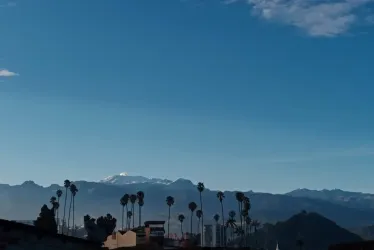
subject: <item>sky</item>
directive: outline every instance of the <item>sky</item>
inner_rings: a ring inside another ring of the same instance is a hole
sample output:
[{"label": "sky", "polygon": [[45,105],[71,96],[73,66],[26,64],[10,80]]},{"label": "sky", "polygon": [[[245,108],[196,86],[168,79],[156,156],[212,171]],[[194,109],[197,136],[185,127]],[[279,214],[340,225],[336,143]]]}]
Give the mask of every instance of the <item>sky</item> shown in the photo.
[{"label": "sky", "polygon": [[245,1],[195,0],[63,0],[18,0],[14,1],[0,0],[0,183],[18,184],[30,179],[41,185],[62,184],[64,179],[96,181],[110,175],[126,172],[130,174],[172,179],[183,178],[204,182],[207,188],[223,190],[251,190],[264,192],[283,193],[297,188],[328,189],[338,188],[353,191],[374,192],[372,177],[374,173],[374,70],[374,0],[249,0]]}]

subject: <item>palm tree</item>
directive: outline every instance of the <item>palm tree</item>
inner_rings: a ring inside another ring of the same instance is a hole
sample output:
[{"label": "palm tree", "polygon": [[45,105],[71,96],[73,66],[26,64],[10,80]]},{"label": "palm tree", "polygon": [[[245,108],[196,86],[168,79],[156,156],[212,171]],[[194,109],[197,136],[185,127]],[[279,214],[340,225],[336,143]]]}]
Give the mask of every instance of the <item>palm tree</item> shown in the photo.
[{"label": "palm tree", "polygon": [[[221,236],[224,242],[225,242],[224,245],[226,245],[226,242],[224,241],[225,235],[225,225],[224,214],[223,201],[225,197],[224,193],[220,191],[218,192],[217,193],[217,197],[221,205],[221,209],[222,223],[223,230],[221,230],[222,234]],[[221,243],[222,245],[222,240]]]},{"label": "palm tree", "polygon": [[53,203],[57,201],[57,198],[54,196],[53,195],[50,199],[50,202],[53,206]]},{"label": "palm tree", "polygon": [[124,209],[126,205],[127,207],[128,199],[127,200],[125,196],[126,195],[122,196],[120,200],[120,204],[122,207],[122,232],[124,229]]},{"label": "palm tree", "polygon": [[[216,229],[219,225],[218,222],[220,218],[220,215],[219,214],[215,214],[213,217],[213,218],[216,223]],[[222,244],[221,241],[222,243],[221,237],[222,239],[222,232],[220,236],[218,237],[220,237],[219,241],[220,239],[220,244]],[[221,233],[221,230],[220,231]]]},{"label": "palm tree", "polygon": [[130,195],[128,194],[124,194],[124,196],[122,198],[125,203],[126,211],[126,229],[128,229],[128,227],[127,227],[129,224],[127,215],[128,209],[128,204],[130,197]]},{"label": "palm tree", "polygon": [[171,206],[174,205],[175,200],[174,199],[172,196],[167,196],[166,198],[166,202],[168,206],[168,239],[170,234],[169,228],[170,230],[170,218]]},{"label": "palm tree", "polygon": [[139,211],[139,227],[141,227],[141,209],[144,204],[144,192],[142,191],[138,191],[137,194],[138,201]]},{"label": "palm tree", "polygon": [[242,209],[242,203],[244,199],[244,194],[241,192],[236,192],[235,197],[236,195],[236,199],[238,203],[238,213],[240,217],[240,225],[242,228],[242,215],[241,217],[242,211],[241,213]]},{"label": "palm tree", "polygon": [[131,225],[130,227],[131,222],[131,218],[133,214],[132,213],[131,211],[127,211],[127,224],[128,222],[127,228],[130,229]]},{"label": "palm tree", "polygon": [[132,212],[133,224],[133,228],[135,228],[135,218],[134,214],[135,216],[134,208],[137,198],[138,197],[134,194],[133,194],[131,195],[130,196],[130,201],[132,208]]},{"label": "palm tree", "polygon": [[75,198],[76,194],[78,191],[78,190],[75,184],[71,184],[70,186],[71,198],[69,207],[68,222],[68,233],[69,235],[69,231],[70,219],[71,209],[73,209],[73,221],[72,228],[74,228],[74,222],[75,218],[74,220],[75,208]]},{"label": "palm tree", "polygon": [[243,203],[242,212],[242,217],[244,221],[245,226],[243,232],[244,230],[244,242],[246,247],[247,241],[246,243],[247,238],[246,236],[248,227],[248,223],[246,222],[249,217],[249,211],[251,207],[250,200],[248,197],[245,196],[244,195],[242,205]]},{"label": "palm tree", "polygon": [[[200,181],[197,185],[197,188],[199,192],[200,198],[200,203],[201,211],[203,211],[202,193],[204,191],[205,187],[203,183],[201,182]],[[201,221],[202,225],[201,234],[202,239],[204,239],[204,217],[202,212],[201,217]],[[204,244],[201,245],[204,246]]]},{"label": "palm tree", "polygon": [[201,210],[197,210],[196,213],[197,218],[198,218],[197,233],[198,235],[200,226],[200,221],[203,215],[203,211]]},{"label": "palm tree", "polygon": [[67,191],[69,187],[70,189],[71,182],[69,180],[65,180],[64,182],[65,192],[65,200],[64,207],[63,220],[62,233],[63,235],[64,228],[66,224],[65,219],[66,213],[64,212],[66,212],[67,196],[68,192]]},{"label": "palm tree", "polygon": [[197,207],[197,204],[194,202],[190,202],[188,206],[189,210],[191,211],[190,224],[190,233],[192,237],[192,228],[193,222],[192,217],[193,219],[193,214]]},{"label": "palm tree", "polygon": [[179,214],[178,219],[180,222],[181,230],[181,234],[182,240],[184,238],[183,235],[183,222],[185,218],[186,217],[182,214]]},{"label": "palm tree", "polygon": [[[58,189],[56,192],[57,197],[57,201],[60,205],[60,199],[63,193],[62,190]],[[59,220],[59,209],[58,207],[56,214],[56,218],[57,228],[59,232],[59,223],[60,225]]]}]

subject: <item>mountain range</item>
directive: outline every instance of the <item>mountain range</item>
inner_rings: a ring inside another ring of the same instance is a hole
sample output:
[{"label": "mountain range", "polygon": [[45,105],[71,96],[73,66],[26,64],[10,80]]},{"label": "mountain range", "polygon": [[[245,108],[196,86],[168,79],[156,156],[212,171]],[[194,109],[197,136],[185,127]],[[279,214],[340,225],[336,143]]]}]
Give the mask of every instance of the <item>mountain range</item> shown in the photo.
[{"label": "mountain range", "polygon": [[[181,179],[174,181],[158,178],[149,178],[141,176],[131,176],[124,173],[108,177],[98,182],[74,181],[79,190],[75,203],[76,211],[76,224],[83,224],[83,215],[88,214],[95,217],[110,213],[121,221],[121,207],[119,201],[123,194],[127,193],[131,194],[141,190],[145,193],[145,204],[142,210],[142,221],[148,220],[167,219],[168,210],[165,200],[168,195],[175,197],[175,203],[172,209],[172,230],[179,230],[179,225],[177,219],[178,213],[183,213],[186,217],[185,226],[189,229],[189,216],[188,203],[194,201],[199,205],[199,194],[194,183],[189,180]],[[335,222],[339,225],[346,228],[357,228],[374,225],[374,195],[338,190],[323,190],[319,191],[303,189],[298,189],[285,194],[278,194],[260,193],[249,191],[244,194],[250,198],[252,206],[250,212],[250,217],[265,223],[274,223],[285,220],[303,210],[317,213]],[[0,184],[0,218],[16,220],[31,220],[36,218],[42,205],[48,203],[51,196],[55,196],[55,192],[59,189],[66,190],[60,185],[54,184],[47,187],[43,187],[31,181],[26,181],[20,185]],[[207,188],[203,193],[204,220],[206,224],[213,223],[213,215],[221,211],[220,204],[216,196],[217,191]],[[227,219],[229,210],[237,210],[237,203],[235,199],[235,192],[225,191],[224,214]],[[62,213],[64,203],[62,198],[60,202],[60,216]],[[137,209],[135,209],[136,223],[137,225]]]}]

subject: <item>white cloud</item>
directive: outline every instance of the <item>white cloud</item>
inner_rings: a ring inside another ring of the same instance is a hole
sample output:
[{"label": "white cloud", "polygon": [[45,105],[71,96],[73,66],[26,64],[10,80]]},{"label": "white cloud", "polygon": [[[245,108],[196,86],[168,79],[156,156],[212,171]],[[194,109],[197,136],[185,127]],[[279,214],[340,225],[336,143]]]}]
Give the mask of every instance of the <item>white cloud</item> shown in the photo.
[{"label": "white cloud", "polygon": [[358,11],[366,6],[374,0],[246,0],[252,7],[253,14],[270,21],[276,21],[303,29],[310,35],[315,36],[326,36],[330,37],[342,34],[348,31],[359,19]]},{"label": "white cloud", "polygon": [[6,69],[0,69],[0,77],[9,77],[18,76],[18,74],[14,72],[10,71]]},{"label": "white cloud", "polygon": [[[374,0],[222,0],[224,4],[229,4],[241,2],[246,2],[252,7],[252,12],[255,16],[260,17],[268,21],[273,21],[296,27],[305,31],[312,36],[318,36],[333,37],[347,32],[354,25],[360,23],[361,20],[367,23],[373,24],[373,14],[368,7],[370,3],[374,4]],[[367,11],[359,11],[363,9]]]}]

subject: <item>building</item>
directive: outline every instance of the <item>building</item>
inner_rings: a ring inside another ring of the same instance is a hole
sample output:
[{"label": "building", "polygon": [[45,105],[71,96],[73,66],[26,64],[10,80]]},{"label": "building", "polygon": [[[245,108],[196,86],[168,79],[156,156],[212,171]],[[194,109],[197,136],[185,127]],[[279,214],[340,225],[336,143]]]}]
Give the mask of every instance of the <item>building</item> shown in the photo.
[{"label": "building", "polygon": [[164,245],[164,239],[165,231],[164,227],[165,221],[146,221],[145,223],[144,221],[145,231],[145,241],[148,243],[155,243],[159,245]]},{"label": "building", "polygon": [[226,236],[225,227],[219,224],[214,224],[212,225],[204,225],[204,237],[205,239],[202,245],[206,247],[219,247],[224,246],[225,241],[227,237]]}]

